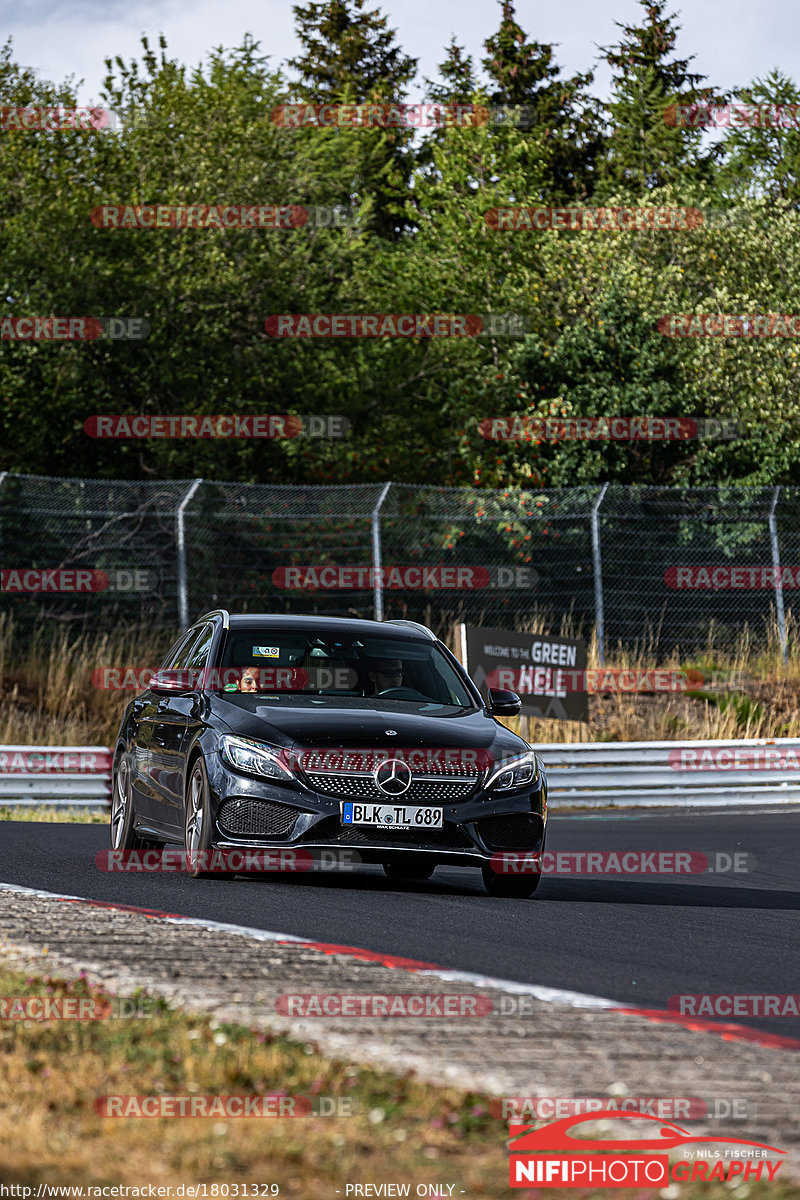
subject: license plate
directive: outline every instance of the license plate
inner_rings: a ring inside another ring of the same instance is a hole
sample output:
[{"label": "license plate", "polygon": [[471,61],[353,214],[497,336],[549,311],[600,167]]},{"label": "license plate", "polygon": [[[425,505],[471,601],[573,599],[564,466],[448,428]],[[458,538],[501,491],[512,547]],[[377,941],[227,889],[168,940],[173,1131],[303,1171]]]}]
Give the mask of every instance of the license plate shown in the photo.
[{"label": "license plate", "polygon": [[425,807],[349,802],[343,802],[341,806],[341,819],[343,824],[352,825],[365,825],[375,827],[399,829],[441,829],[443,825],[443,809],[439,807]]}]

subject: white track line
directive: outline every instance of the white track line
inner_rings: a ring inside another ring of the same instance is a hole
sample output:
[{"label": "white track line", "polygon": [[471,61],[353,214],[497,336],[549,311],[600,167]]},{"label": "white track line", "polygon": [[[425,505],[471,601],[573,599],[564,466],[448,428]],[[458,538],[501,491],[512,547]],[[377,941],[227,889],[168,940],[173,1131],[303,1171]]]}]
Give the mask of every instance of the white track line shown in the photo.
[{"label": "white track line", "polygon": [[[469,983],[481,987],[489,987],[512,994],[529,995],[545,1003],[559,1004],[577,1008],[615,1009],[627,1006],[622,1002],[573,991],[501,979],[471,972],[452,970],[442,967],[409,967],[415,973],[441,979],[445,981]],[[153,910],[157,914],[152,918],[178,925],[184,924],[213,931],[227,932],[262,942],[285,942],[312,948],[326,947],[330,944],[290,934],[204,919],[170,915],[162,916]],[[123,911],[129,911],[136,908],[74,895],[55,893],[0,881],[0,890],[45,898],[86,903]],[[383,957],[389,960],[400,956],[363,950],[373,960]],[[343,948],[340,954],[347,955],[349,948]],[[141,909],[141,915],[148,916],[147,910]],[[351,947],[355,951],[360,951],[359,947]]]}]

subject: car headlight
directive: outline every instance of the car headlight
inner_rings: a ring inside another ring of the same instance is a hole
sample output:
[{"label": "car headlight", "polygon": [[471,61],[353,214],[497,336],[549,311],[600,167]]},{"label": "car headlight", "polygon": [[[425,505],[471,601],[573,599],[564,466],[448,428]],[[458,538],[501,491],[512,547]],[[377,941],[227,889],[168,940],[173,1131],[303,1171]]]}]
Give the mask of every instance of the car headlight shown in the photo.
[{"label": "car headlight", "polygon": [[220,741],[220,753],[224,761],[234,768],[252,774],[284,782],[295,781],[295,776],[282,760],[280,751],[274,750],[261,743],[239,737],[224,735]]},{"label": "car headlight", "polygon": [[495,792],[506,792],[537,783],[539,778],[539,763],[535,753],[531,751],[500,764],[490,776],[487,782],[487,788]]}]

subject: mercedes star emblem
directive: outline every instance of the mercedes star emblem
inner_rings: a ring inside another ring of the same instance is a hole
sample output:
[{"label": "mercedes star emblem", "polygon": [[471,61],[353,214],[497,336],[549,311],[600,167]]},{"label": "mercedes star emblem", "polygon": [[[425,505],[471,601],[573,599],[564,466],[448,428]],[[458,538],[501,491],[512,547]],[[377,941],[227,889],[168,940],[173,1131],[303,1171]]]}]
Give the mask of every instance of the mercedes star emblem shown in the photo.
[{"label": "mercedes star emblem", "polygon": [[400,796],[409,790],[412,780],[412,772],[408,765],[400,760],[388,760],[380,765],[374,772],[375,783],[382,792],[390,796]]}]

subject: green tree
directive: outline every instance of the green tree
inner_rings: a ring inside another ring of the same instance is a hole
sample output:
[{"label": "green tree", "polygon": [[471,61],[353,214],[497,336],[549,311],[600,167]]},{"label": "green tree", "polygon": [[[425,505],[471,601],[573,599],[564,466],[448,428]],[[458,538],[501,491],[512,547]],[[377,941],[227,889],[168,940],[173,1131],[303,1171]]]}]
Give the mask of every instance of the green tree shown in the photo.
[{"label": "green tree", "polygon": [[800,202],[800,122],[800,90],[791,78],[776,69],[746,88],[737,90],[735,108],[747,107],[759,112],[745,125],[730,123],[724,142],[724,164],[720,173],[720,186],[724,194],[734,199],[743,195],[767,198],[771,201],[788,203],[796,208]]},{"label": "green tree", "polygon": [[304,51],[303,55],[288,60],[288,65],[299,74],[293,88],[298,96],[311,103],[336,100],[349,86],[354,88],[356,102],[364,102],[379,96],[399,100],[416,73],[417,60],[405,55],[395,40],[396,32],[387,27],[387,18],[377,9],[365,10],[366,0],[324,0],[294,7],[298,36]]},{"label": "green tree", "polygon": [[[292,96],[307,103],[337,103],[400,102],[405,98],[409,82],[416,76],[417,60],[406,55],[396,41],[396,33],[378,9],[366,9],[366,0],[324,0],[294,7],[298,37],[304,53],[287,61],[290,68],[297,73],[291,85]],[[369,199],[372,204],[372,227],[379,236],[395,239],[403,228],[402,209],[413,161],[412,149],[413,129],[401,127],[324,131],[353,141],[357,149],[356,170],[348,183],[348,194],[334,197],[340,203],[355,195],[359,202]]]},{"label": "green tree", "polygon": [[192,72],[145,47],[142,63],[130,64],[107,81],[106,95],[116,108],[142,104],[146,122],[132,122],[117,133],[31,132],[1,140],[3,315],[139,316],[150,322],[147,342],[2,343],[0,386],[6,399],[0,432],[4,469],[128,477],[141,475],[286,480],[315,472],[329,449],[307,441],[95,441],[84,434],[84,421],[93,414],[118,413],[342,412],[342,400],[359,390],[353,359],[333,348],[271,343],[264,330],[265,317],[277,312],[345,311],[354,306],[349,281],[367,247],[361,228],[243,229],[97,229],[89,218],[96,207],[152,203],[327,206],[331,189],[341,189],[354,168],[343,145],[336,152],[312,131],[299,131],[288,156],[284,132],[270,121],[270,109],[286,95],[280,75],[268,72],[250,41],[237,51],[213,53],[205,69]]},{"label": "green tree", "polygon": [[683,126],[675,116],[676,106],[688,106],[711,98],[708,89],[700,87],[705,77],[689,70],[693,57],[680,59],[673,56],[680,27],[675,24],[675,15],[665,13],[667,0],[638,0],[645,16],[641,25],[615,23],[622,31],[621,41],[615,46],[602,48],[602,53],[612,70],[612,95],[607,107],[611,129],[603,178],[605,189],[617,190],[621,187],[636,196],[642,196],[652,189],[672,183],[690,183],[713,178],[713,166],[720,153],[719,145],[704,149],[702,128]]},{"label": "green tree", "polygon": [[440,82],[425,79],[427,97],[434,102],[444,104],[469,102],[478,87],[472,56],[467,54],[464,48],[458,44],[453,36],[446,49],[446,57],[438,67]]},{"label": "green tree", "polygon": [[[587,92],[594,76],[589,72],[561,80],[561,69],[555,62],[553,46],[529,40],[517,20],[513,0],[501,0],[502,17],[498,31],[486,40],[483,64],[490,80],[489,97],[492,104],[503,106],[519,106],[528,113],[529,128],[537,134],[547,153],[547,169],[543,185],[543,198],[554,202],[581,200],[592,194],[598,159],[603,151],[599,106]],[[533,153],[533,162],[538,161],[538,147]]]}]

